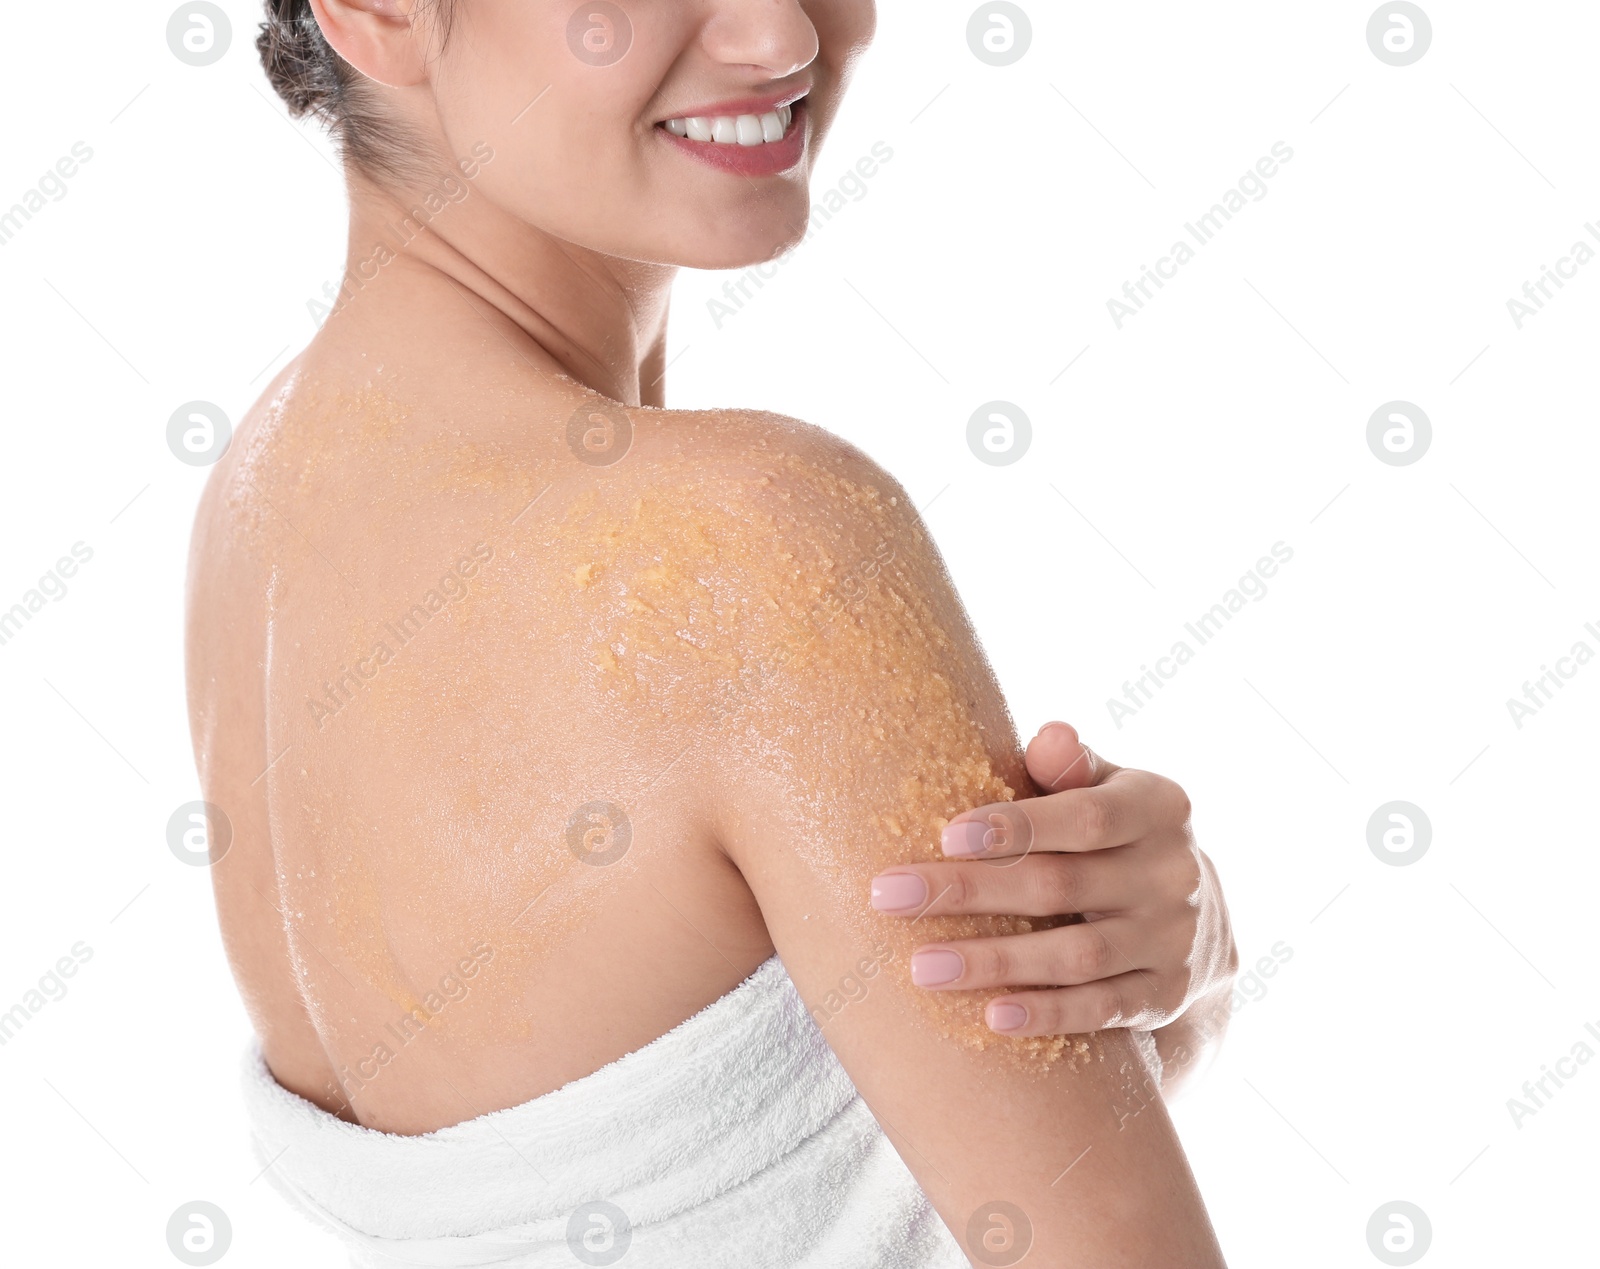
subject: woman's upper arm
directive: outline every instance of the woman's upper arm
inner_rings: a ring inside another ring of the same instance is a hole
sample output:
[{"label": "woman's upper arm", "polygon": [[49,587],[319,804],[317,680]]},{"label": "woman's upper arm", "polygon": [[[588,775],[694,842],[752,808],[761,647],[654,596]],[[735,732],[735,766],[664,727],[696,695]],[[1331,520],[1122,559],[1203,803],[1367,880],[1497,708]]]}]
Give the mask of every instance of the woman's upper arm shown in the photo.
[{"label": "woman's upper arm", "polygon": [[1127,1032],[1028,1040],[998,1036],[983,1024],[984,993],[925,992],[911,985],[907,961],[914,946],[939,939],[1028,928],[1019,918],[930,918],[909,923],[881,917],[868,904],[870,879],[887,864],[941,856],[937,831],[962,808],[1032,793],[1004,703],[938,557],[902,490],[863,460],[843,449],[790,460],[744,507],[767,551],[745,562],[747,589],[778,619],[740,650],[745,667],[759,666],[728,710],[726,763],[718,782],[719,836],[755,894],[772,938],[813,1016],[914,1175],[964,1248],[975,1213],[996,1201],[1019,1208],[1031,1225],[1033,1265],[1205,1265],[1222,1263],[1200,1198],[1153,1081]]}]

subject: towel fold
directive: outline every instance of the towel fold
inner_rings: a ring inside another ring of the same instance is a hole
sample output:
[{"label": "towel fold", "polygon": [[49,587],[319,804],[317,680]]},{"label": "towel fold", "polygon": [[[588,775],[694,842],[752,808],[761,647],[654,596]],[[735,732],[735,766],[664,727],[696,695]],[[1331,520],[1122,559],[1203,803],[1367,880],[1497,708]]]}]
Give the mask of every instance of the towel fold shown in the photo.
[{"label": "towel fold", "polygon": [[357,1269],[403,1265],[536,1267],[617,1264],[645,1269],[790,1266],[820,1269],[961,1269],[969,1265],[828,1047],[776,955],[742,984],[652,1043],[545,1096],[424,1135],[400,1137],[346,1122],[277,1085],[254,1043],[244,1057],[243,1086],[257,1162],[291,1203],[347,1241]]}]

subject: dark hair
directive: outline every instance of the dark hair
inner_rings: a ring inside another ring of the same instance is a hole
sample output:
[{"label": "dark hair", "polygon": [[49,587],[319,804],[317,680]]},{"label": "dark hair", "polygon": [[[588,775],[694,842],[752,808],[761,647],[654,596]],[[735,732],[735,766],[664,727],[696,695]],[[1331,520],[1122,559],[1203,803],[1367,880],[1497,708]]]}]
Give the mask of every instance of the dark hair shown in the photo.
[{"label": "dark hair", "polygon": [[[262,23],[256,45],[264,68],[274,88],[295,118],[310,116],[324,121],[337,137],[346,160],[371,173],[407,174],[417,167],[418,140],[403,125],[385,117],[372,98],[371,81],[344,60],[327,42],[311,9],[310,0],[265,0],[266,21]],[[440,46],[448,36],[454,0],[430,0],[441,9]]]}]

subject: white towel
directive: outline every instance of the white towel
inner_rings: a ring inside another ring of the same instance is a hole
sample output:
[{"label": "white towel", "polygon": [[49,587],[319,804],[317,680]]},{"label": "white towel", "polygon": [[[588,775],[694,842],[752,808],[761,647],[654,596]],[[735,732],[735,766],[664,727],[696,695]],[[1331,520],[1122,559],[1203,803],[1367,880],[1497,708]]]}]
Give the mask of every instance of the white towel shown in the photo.
[{"label": "white towel", "polygon": [[292,1204],[345,1239],[358,1269],[404,1265],[533,1267],[618,1264],[643,1269],[792,1266],[821,1269],[967,1269],[968,1263],[826,1044],[776,955],[741,985],[665,1035],[596,1072],[524,1104],[416,1137],[387,1134],[342,1121],[276,1084],[254,1044],[245,1056],[244,1091],[257,1161]]}]

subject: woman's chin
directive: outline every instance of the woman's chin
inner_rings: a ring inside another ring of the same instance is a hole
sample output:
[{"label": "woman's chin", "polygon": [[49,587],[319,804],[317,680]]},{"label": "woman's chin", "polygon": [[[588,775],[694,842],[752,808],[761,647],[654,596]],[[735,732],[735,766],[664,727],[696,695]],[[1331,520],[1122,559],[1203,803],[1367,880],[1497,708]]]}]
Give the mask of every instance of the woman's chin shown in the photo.
[{"label": "woman's chin", "polygon": [[751,268],[767,263],[789,252],[803,240],[807,231],[806,211],[801,210],[792,221],[752,227],[744,234],[718,234],[715,241],[701,239],[675,253],[673,262],[683,267],[711,271]]}]

